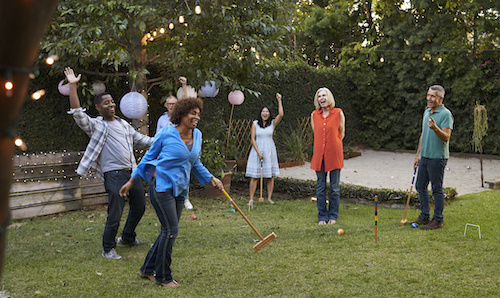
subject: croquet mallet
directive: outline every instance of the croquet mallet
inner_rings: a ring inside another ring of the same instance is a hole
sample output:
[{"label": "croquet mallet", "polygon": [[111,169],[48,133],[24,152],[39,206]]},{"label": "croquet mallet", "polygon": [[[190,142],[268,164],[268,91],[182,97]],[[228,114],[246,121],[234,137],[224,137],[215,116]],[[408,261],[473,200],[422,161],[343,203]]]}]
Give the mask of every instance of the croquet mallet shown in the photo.
[{"label": "croquet mallet", "polygon": [[252,224],[249,220],[243,213],[241,210],[224,189],[223,192],[226,197],[227,197],[234,207],[243,217],[260,239],[258,243],[253,246],[254,251],[258,251],[260,250],[275,239],[276,239],[277,235],[273,232],[264,238],[261,235]]},{"label": "croquet mallet", "polygon": [[260,202],[264,202],[264,199],[262,195],[263,191],[263,157],[260,161],[260,196],[258,200]]},{"label": "croquet mallet", "polygon": [[406,224],[407,223],[406,214],[407,216],[407,211],[409,204],[411,196],[412,190],[414,184],[417,167],[414,168],[413,178],[412,176],[412,181],[410,189],[408,196],[404,213],[404,217],[403,218],[400,222],[400,226],[402,226]]}]

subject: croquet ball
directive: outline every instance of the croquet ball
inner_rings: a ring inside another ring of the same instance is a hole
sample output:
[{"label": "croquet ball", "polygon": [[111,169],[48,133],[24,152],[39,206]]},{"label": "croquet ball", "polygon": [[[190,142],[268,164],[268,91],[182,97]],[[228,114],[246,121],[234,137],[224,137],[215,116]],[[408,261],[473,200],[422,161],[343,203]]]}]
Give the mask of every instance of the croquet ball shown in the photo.
[{"label": "croquet ball", "polygon": [[229,211],[229,212],[234,213],[235,211],[234,207],[233,209],[232,207]]},{"label": "croquet ball", "polygon": [[338,235],[342,235],[346,232],[342,229],[338,229],[337,232]]},{"label": "croquet ball", "polygon": [[195,214],[191,214],[190,217],[192,219],[196,219],[197,218]]},{"label": "croquet ball", "polygon": [[418,224],[416,223],[412,223],[411,226],[413,228],[418,228]]}]

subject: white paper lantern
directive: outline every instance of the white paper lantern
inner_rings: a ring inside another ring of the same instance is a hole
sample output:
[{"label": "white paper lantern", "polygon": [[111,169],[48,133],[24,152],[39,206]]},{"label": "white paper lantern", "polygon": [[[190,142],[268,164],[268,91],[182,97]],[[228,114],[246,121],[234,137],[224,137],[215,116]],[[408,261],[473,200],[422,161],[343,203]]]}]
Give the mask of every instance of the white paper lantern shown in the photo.
[{"label": "white paper lantern", "polygon": [[59,91],[62,95],[69,96],[70,92],[70,88],[69,83],[63,85],[64,81],[65,80],[61,80],[58,85],[58,89]]},{"label": "white paper lantern", "polygon": [[101,94],[101,93],[105,92],[106,88],[105,84],[101,81],[94,81],[92,84],[93,91],[95,95]]},{"label": "white paper lantern", "polygon": [[192,86],[188,85],[186,89],[187,93],[185,97],[183,96],[183,92],[182,87],[179,88],[177,92],[177,99],[190,98],[195,98],[197,97],[197,93],[195,89]]},{"label": "white paper lantern", "polygon": [[120,101],[120,109],[123,115],[131,119],[138,119],[142,117],[146,113],[148,105],[145,97],[141,94],[137,92],[130,92],[125,94]]},{"label": "white paper lantern", "polygon": [[231,104],[236,105],[241,105],[244,101],[244,95],[242,91],[238,90],[234,91],[233,91],[228,94],[228,100]]},{"label": "white paper lantern", "polygon": [[216,87],[215,81],[209,81],[211,82],[205,81],[205,85],[201,87],[201,91],[205,97],[214,97],[219,93],[219,89],[217,88]]}]

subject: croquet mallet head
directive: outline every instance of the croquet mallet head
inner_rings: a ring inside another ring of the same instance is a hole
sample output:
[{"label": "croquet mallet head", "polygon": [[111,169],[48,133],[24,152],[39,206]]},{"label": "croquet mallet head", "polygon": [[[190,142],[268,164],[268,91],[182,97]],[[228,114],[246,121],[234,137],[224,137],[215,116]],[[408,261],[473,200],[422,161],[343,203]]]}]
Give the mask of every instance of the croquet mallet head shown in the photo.
[{"label": "croquet mallet head", "polygon": [[275,240],[277,236],[273,231],[272,233],[267,236],[260,241],[256,244],[253,247],[253,248],[256,252],[260,250],[268,244]]}]

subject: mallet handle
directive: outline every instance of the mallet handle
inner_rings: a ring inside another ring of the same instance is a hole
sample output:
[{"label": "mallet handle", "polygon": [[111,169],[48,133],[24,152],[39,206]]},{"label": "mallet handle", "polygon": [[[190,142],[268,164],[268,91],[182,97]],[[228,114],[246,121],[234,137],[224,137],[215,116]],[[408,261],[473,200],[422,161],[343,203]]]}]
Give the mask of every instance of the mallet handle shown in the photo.
[{"label": "mallet handle", "polygon": [[246,221],[258,236],[262,241],[264,239],[254,226],[252,224],[233,200],[224,189],[223,191],[224,195],[228,198],[237,211],[241,214]]}]

